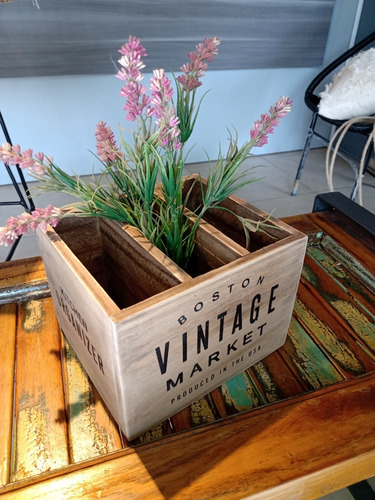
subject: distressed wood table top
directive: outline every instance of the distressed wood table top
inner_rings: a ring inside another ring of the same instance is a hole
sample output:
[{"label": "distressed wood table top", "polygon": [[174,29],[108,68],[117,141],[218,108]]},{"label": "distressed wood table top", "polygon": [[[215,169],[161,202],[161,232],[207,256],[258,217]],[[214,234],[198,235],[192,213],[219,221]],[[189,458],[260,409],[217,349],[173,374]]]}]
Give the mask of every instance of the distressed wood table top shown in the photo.
[{"label": "distressed wood table top", "polygon": [[121,434],[75,355],[59,330],[45,277],[42,260],[35,258],[0,265],[0,395],[1,415],[0,438],[0,496],[5,499],[74,498],[231,498],[274,499],[295,498],[312,499],[371,476],[375,474],[375,279],[375,243],[373,237],[334,210],[290,218],[286,221],[309,235],[309,245],[287,340],[282,348],[133,442],[128,442]]}]

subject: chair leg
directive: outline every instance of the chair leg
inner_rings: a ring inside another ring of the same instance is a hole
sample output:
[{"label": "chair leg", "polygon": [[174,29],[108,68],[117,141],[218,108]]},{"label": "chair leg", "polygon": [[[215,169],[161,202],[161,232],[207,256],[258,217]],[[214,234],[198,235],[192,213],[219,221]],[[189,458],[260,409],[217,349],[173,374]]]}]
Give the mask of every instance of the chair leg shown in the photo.
[{"label": "chair leg", "polygon": [[[359,181],[360,178],[359,173],[359,165],[356,171],[356,179],[350,197],[351,201],[355,201],[358,193]],[[370,160],[372,156],[374,147],[374,146],[373,142],[368,149],[366,153],[365,161],[364,162],[364,167],[362,175],[362,179],[363,178]]]},{"label": "chair leg", "polygon": [[369,165],[370,161],[374,154],[374,151],[375,145],[373,140],[372,142],[367,153],[368,155],[365,160],[364,173],[368,172],[370,175],[374,176],[374,170],[371,166],[371,170],[370,172],[370,167]]},{"label": "chair leg", "polygon": [[314,113],[311,122],[306,139],[304,148],[299,165],[296,175],[291,196],[296,195],[298,188],[300,179],[304,168],[307,155],[310,149],[316,123],[318,115],[318,113]]}]

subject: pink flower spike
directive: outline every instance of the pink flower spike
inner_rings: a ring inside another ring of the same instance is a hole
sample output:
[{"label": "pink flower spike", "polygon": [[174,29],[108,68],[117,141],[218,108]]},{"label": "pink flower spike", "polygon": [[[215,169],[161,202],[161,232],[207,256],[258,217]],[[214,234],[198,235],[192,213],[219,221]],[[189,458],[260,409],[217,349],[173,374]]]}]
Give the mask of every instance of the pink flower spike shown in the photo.
[{"label": "pink flower spike", "polygon": [[215,37],[211,39],[206,39],[200,44],[196,46],[196,51],[188,54],[190,61],[180,68],[184,75],[179,76],[177,80],[181,85],[184,91],[189,91],[195,89],[201,85],[199,78],[203,77],[208,67],[207,63],[213,61],[215,56],[218,54],[218,45],[221,43],[219,38]]},{"label": "pink flower spike", "polygon": [[58,208],[50,205],[43,209],[36,208],[32,213],[24,213],[17,217],[10,217],[7,221],[5,227],[0,227],[0,245],[8,246],[8,245],[13,243],[17,238],[31,230],[35,230],[39,228],[45,231],[48,225],[55,227],[63,216],[63,212]]},{"label": "pink flower spike", "polygon": [[43,164],[45,157],[43,153],[37,153],[33,159],[33,153],[32,149],[28,149],[21,153],[21,149],[19,145],[15,145],[13,146],[7,143],[0,146],[0,160],[7,164],[16,166],[17,165],[22,169],[28,169],[31,174],[43,175],[45,170],[45,164]]},{"label": "pink flower spike", "polygon": [[270,112],[271,114],[275,114],[276,117],[281,118],[287,115],[291,110],[291,106],[293,102],[292,100],[285,96],[282,96],[277,102],[274,108],[270,107]]},{"label": "pink flower spike", "polygon": [[139,57],[143,57],[147,56],[146,50],[143,48],[141,44],[139,39],[134,36],[129,35],[129,39],[128,42],[119,49],[119,53],[126,56],[131,56],[136,58]]},{"label": "pink flower spike", "polygon": [[105,122],[101,121],[97,125],[95,132],[96,139],[97,153],[100,159],[105,163],[111,163],[115,162],[116,158],[120,158],[120,154],[118,149],[114,138],[114,134],[111,129],[107,126]]},{"label": "pink flower spike", "polygon": [[173,91],[170,80],[166,77],[163,69],[154,70],[154,77],[150,80],[150,85],[152,93],[152,98],[151,103],[153,107],[152,109],[148,108],[147,111],[148,116],[155,115],[157,119],[155,124],[159,127],[158,134],[158,141],[161,146],[166,147],[170,145],[175,149],[179,149],[182,145],[179,140],[180,130],[178,126],[180,122],[176,114],[174,107],[169,104],[173,95]]},{"label": "pink flower spike", "polygon": [[260,137],[258,141],[256,146],[258,147],[262,147],[264,145],[268,143],[268,139],[266,135],[265,135],[261,137]]},{"label": "pink flower spike", "polygon": [[36,153],[35,156],[36,160],[42,163],[43,163],[44,159],[44,153],[38,152],[40,153]]},{"label": "pink flower spike", "polygon": [[152,93],[152,98],[151,102],[155,108],[154,114],[160,119],[165,113],[166,108],[168,104],[171,100],[173,96],[173,89],[171,86],[171,81],[165,76],[163,68],[159,70],[154,70],[154,76],[150,82],[150,86]]},{"label": "pink flower spike", "polygon": [[14,238],[10,231],[7,227],[0,227],[0,245],[6,246],[11,245],[16,238],[15,236]]},{"label": "pink flower spike", "polygon": [[274,133],[274,127],[278,126],[279,122],[279,119],[287,115],[291,110],[292,101],[288,97],[282,96],[277,102],[275,106],[270,108],[269,115],[263,114],[260,121],[259,120],[255,122],[253,127],[250,131],[250,137],[256,147],[261,147],[268,143],[267,135]]},{"label": "pink flower spike", "polygon": [[145,66],[143,63],[141,58],[147,56],[145,49],[141,45],[140,40],[133,36],[129,36],[129,41],[118,50],[122,55],[119,62],[123,67],[118,71],[117,76],[119,79],[123,80],[127,83],[121,90],[120,95],[126,97],[127,101],[124,108],[128,112],[126,119],[134,122],[141,115],[149,103],[142,98],[143,94],[146,92],[146,88],[139,83],[144,77],[141,71]]}]

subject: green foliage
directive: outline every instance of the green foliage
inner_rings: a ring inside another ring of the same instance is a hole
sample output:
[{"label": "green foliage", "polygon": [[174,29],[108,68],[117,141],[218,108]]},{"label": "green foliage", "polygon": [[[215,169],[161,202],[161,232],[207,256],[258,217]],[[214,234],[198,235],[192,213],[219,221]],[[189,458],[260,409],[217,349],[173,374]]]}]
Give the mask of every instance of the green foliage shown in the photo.
[{"label": "green foliage", "polygon": [[[87,182],[78,177],[70,176],[54,164],[50,162],[41,178],[43,190],[64,192],[81,200],[66,207],[66,216],[95,216],[104,217],[137,227],[146,237],[180,266],[186,270],[194,249],[196,232],[202,219],[208,210],[217,209],[224,209],[220,204],[242,187],[258,179],[254,178],[252,169],[240,170],[243,163],[251,156],[250,152],[256,141],[251,139],[239,148],[237,131],[233,136],[229,131],[229,143],[226,155],[220,150],[215,164],[211,166],[206,185],[200,182],[202,203],[195,211],[194,223],[185,214],[191,190],[184,194],[183,167],[184,169],[183,147],[177,152],[170,146],[162,147],[158,140],[158,131],[152,132],[152,119],[142,117],[134,134],[134,145],[130,145],[122,138],[122,153],[117,155],[114,161],[102,162],[102,172],[98,179],[93,178]],[[176,79],[177,97],[176,111],[180,121],[180,139],[183,146],[192,133],[202,99],[200,100],[196,112],[194,108],[196,89],[189,91],[183,90]],[[260,228],[262,223],[246,220],[239,218],[243,225],[247,241],[252,231]]]},{"label": "green foliage", "polygon": [[194,110],[195,106],[196,89],[189,91],[183,90],[175,77],[177,95],[176,104],[176,114],[179,119],[180,139],[183,144],[187,142],[193,131],[203,99],[208,92],[205,92],[199,101],[196,111]]},{"label": "green foliage", "polygon": [[[206,186],[200,181],[202,199],[202,203],[195,211],[196,221],[192,222],[185,216],[186,208],[192,188],[184,195],[183,161],[177,159],[174,152],[166,152],[160,153],[155,136],[151,136],[138,146],[137,152],[124,142],[124,154],[113,163],[103,164],[102,173],[98,179],[93,178],[87,182],[78,177],[71,177],[54,164],[50,163],[43,178],[42,189],[63,192],[77,197],[81,200],[67,207],[67,216],[99,216],[126,223],[136,227],[154,244],[185,270],[193,253],[195,233],[206,212],[212,209],[225,209],[219,205],[243,186],[256,180],[252,175],[252,168],[242,172],[238,169],[250,155],[249,147],[237,148],[237,133],[234,138],[230,135],[228,151],[224,157],[219,151],[219,158],[209,173]],[[250,233],[259,228],[262,223],[240,218],[248,240]]]}]

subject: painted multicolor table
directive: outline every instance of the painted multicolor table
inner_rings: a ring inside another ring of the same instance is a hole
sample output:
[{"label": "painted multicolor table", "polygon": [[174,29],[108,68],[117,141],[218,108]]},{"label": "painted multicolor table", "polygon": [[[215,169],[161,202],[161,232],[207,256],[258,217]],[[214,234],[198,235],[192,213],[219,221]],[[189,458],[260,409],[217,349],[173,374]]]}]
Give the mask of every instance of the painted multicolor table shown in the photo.
[{"label": "painted multicolor table", "polygon": [[85,498],[250,498],[255,499],[314,498],[369,477],[375,474],[375,306],[374,302],[375,238],[367,228],[361,227],[335,208],[302,216],[288,218],[287,222],[308,234],[309,243],[302,277],[287,340],[282,348],[135,441],[129,442],[122,436],[73,352],[59,330],[41,260],[36,258],[2,264],[0,268],[0,402],[1,410],[0,443],[0,498],[34,499]]}]

